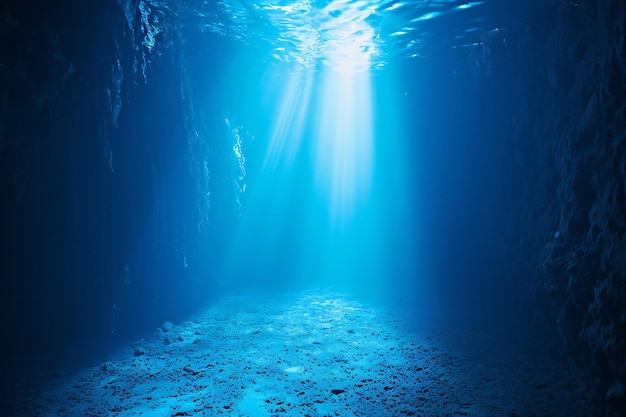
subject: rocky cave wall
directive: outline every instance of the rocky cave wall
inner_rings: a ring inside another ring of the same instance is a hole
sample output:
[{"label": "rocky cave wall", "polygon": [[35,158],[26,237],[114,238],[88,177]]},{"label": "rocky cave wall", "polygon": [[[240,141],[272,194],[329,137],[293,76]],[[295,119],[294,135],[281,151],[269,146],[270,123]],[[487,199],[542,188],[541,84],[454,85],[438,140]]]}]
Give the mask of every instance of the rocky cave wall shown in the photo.
[{"label": "rocky cave wall", "polygon": [[[0,161],[1,317],[6,334],[5,351],[31,358],[87,344],[94,346],[149,328],[164,319],[187,313],[198,303],[204,302],[216,289],[210,276],[214,271],[217,250],[233,219],[236,184],[231,179],[239,163],[230,155],[237,127],[224,124],[223,109],[212,106],[200,92],[211,90],[211,67],[205,67],[206,84],[199,89],[187,65],[179,23],[167,8],[156,8],[143,1],[67,2],[4,2],[0,9]],[[216,35],[216,49],[221,43]]]},{"label": "rocky cave wall", "polygon": [[542,21],[535,21],[518,34],[515,56],[520,78],[516,81],[521,105],[511,138],[515,151],[509,157],[520,198],[511,220],[508,235],[511,241],[509,256],[514,271],[511,275],[527,293],[534,293],[533,312],[546,344],[556,353],[565,352],[575,375],[590,391],[606,416],[621,416],[626,408],[626,184],[626,54],[625,37],[626,3],[618,0],[561,2],[555,12]]}]

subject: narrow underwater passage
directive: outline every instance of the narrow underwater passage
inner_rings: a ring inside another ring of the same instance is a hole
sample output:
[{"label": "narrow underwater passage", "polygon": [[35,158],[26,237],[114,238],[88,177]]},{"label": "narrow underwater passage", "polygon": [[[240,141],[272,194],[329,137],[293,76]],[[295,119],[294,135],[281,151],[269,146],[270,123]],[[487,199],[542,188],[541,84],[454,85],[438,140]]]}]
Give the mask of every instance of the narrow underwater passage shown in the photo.
[{"label": "narrow underwater passage", "polygon": [[156,416],[481,416],[622,417],[626,408],[626,227],[625,28],[626,2],[619,0],[478,0],[160,0],[54,1],[24,0],[0,4],[0,349],[0,415],[12,417]]}]

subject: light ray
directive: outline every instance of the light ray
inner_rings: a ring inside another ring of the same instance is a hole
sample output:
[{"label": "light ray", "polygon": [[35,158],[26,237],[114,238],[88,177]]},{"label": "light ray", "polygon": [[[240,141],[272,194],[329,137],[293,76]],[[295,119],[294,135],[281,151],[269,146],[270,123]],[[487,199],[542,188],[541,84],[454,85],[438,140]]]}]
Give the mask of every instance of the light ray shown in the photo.
[{"label": "light ray", "polygon": [[264,165],[265,169],[274,170],[280,163],[290,167],[300,149],[306,125],[307,118],[309,114],[313,76],[313,70],[298,65],[295,74],[287,79],[287,83],[282,94],[282,98],[275,116],[269,145],[265,156]]},{"label": "light ray", "polygon": [[369,75],[365,73],[354,74],[332,71],[327,71],[323,77],[318,104],[319,119],[316,131],[315,175],[318,192],[326,194],[331,222],[337,225],[347,220],[353,214],[358,202],[367,200],[373,160],[372,149],[372,128],[371,89]]}]

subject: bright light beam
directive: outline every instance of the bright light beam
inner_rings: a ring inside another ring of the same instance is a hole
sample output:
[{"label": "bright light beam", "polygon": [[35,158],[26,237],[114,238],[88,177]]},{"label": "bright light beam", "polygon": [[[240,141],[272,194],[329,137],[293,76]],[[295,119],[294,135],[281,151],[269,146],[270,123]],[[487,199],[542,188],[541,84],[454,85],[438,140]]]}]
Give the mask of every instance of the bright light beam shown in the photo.
[{"label": "bright light beam", "polygon": [[298,65],[294,75],[288,78],[280,104],[273,123],[274,128],[271,134],[270,142],[263,165],[272,172],[281,162],[289,166],[293,163],[300,149],[307,118],[309,114],[313,76],[313,70]]},{"label": "bright light beam", "polygon": [[371,102],[371,88],[369,74],[365,72],[354,74],[327,69],[322,79],[321,96],[318,103],[319,118],[316,133],[315,176],[318,189],[327,195],[331,224],[338,226],[345,223],[354,214],[358,201],[365,201],[368,196],[373,161],[372,148],[372,136],[373,126]]},{"label": "bright light beam", "polygon": [[357,288],[364,285],[373,291],[377,288],[384,261],[383,236],[377,190],[373,186],[375,162],[374,147],[375,124],[372,69],[380,53],[378,36],[371,24],[381,0],[288,0],[278,5],[266,4],[262,10],[275,29],[278,41],[271,51],[277,60],[263,77],[265,90],[262,95],[272,106],[268,124],[260,120],[264,128],[268,128],[268,145],[264,155],[263,168],[250,187],[249,207],[254,207],[254,213],[249,213],[237,243],[254,258],[248,265],[234,265],[233,269],[270,279],[278,274],[312,280],[317,283]]},{"label": "bright light beam", "polygon": [[354,213],[358,202],[367,200],[371,178],[373,158],[372,143],[373,122],[370,71],[372,57],[377,52],[374,42],[375,32],[367,21],[371,11],[365,3],[354,2],[336,18],[327,20],[322,28],[327,37],[325,47],[325,66],[322,70],[320,94],[318,98],[318,112],[319,116],[316,132],[316,140],[317,148],[315,160],[316,183],[319,189],[326,190],[331,224],[337,226],[346,223]]},{"label": "bright light beam", "polygon": [[[312,9],[306,13],[297,13],[293,10],[309,10],[308,0],[296,2],[291,6],[269,7],[269,11],[277,13],[276,23],[286,22],[280,35],[298,50],[301,58],[283,64],[294,65],[294,70],[283,86],[278,107],[274,117],[270,142],[265,158],[265,167],[272,171],[278,166],[291,167],[302,146],[303,138],[310,135],[315,185],[318,195],[327,201],[329,219],[333,226],[345,225],[355,213],[358,203],[367,201],[373,166],[373,122],[370,71],[373,58],[379,53],[375,40],[376,34],[368,19],[376,11],[372,2],[360,0],[346,1],[341,0],[331,1],[322,9]],[[285,52],[281,45],[281,53]]]}]

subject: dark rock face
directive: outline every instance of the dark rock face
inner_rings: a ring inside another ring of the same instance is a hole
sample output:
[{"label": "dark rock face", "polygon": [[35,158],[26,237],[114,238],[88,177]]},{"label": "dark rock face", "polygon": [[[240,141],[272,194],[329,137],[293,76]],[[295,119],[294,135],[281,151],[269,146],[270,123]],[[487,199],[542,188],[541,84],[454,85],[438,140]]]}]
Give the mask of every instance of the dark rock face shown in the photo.
[{"label": "dark rock face", "polygon": [[533,59],[537,61],[523,67],[521,84],[529,87],[524,91],[516,140],[518,148],[511,165],[519,169],[520,202],[513,219],[515,234],[512,257],[525,265],[519,269],[521,278],[535,277],[536,317],[548,334],[555,334],[565,350],[578,377],[587,385],[607,416],[621,415],[626,407],[624,392],[626,381],[626,49],[624,45],[625,2],[607,1],[564,2],[557,10],[555,21],[544,30],[531,29],[521,39],[522,60]]},{"label": "dark rock face", "polygon": [[[194,90],[210,91],[210,87],[191,82],[176,21],[169,13],[143,2],[101,2],[96,5],[72,0],[43,4],[39,2],[9,2],[0,6],[0,217],[1,323],[14,336],[15,346],[5,346],[10,352],[33,356],[70,343],[92,340],[94,344],[127,335],[188,311],[213,291],[213,283],[206,278],[216,259],[206,255],[222,244],[214,238],[227,230],[232,205],[234,184],[227,178],[235,162],[219,156],[230,149],[229,133],[220,109],[194,107],[205,99]],[[212,162],[226,160],[221,166]]]}]

